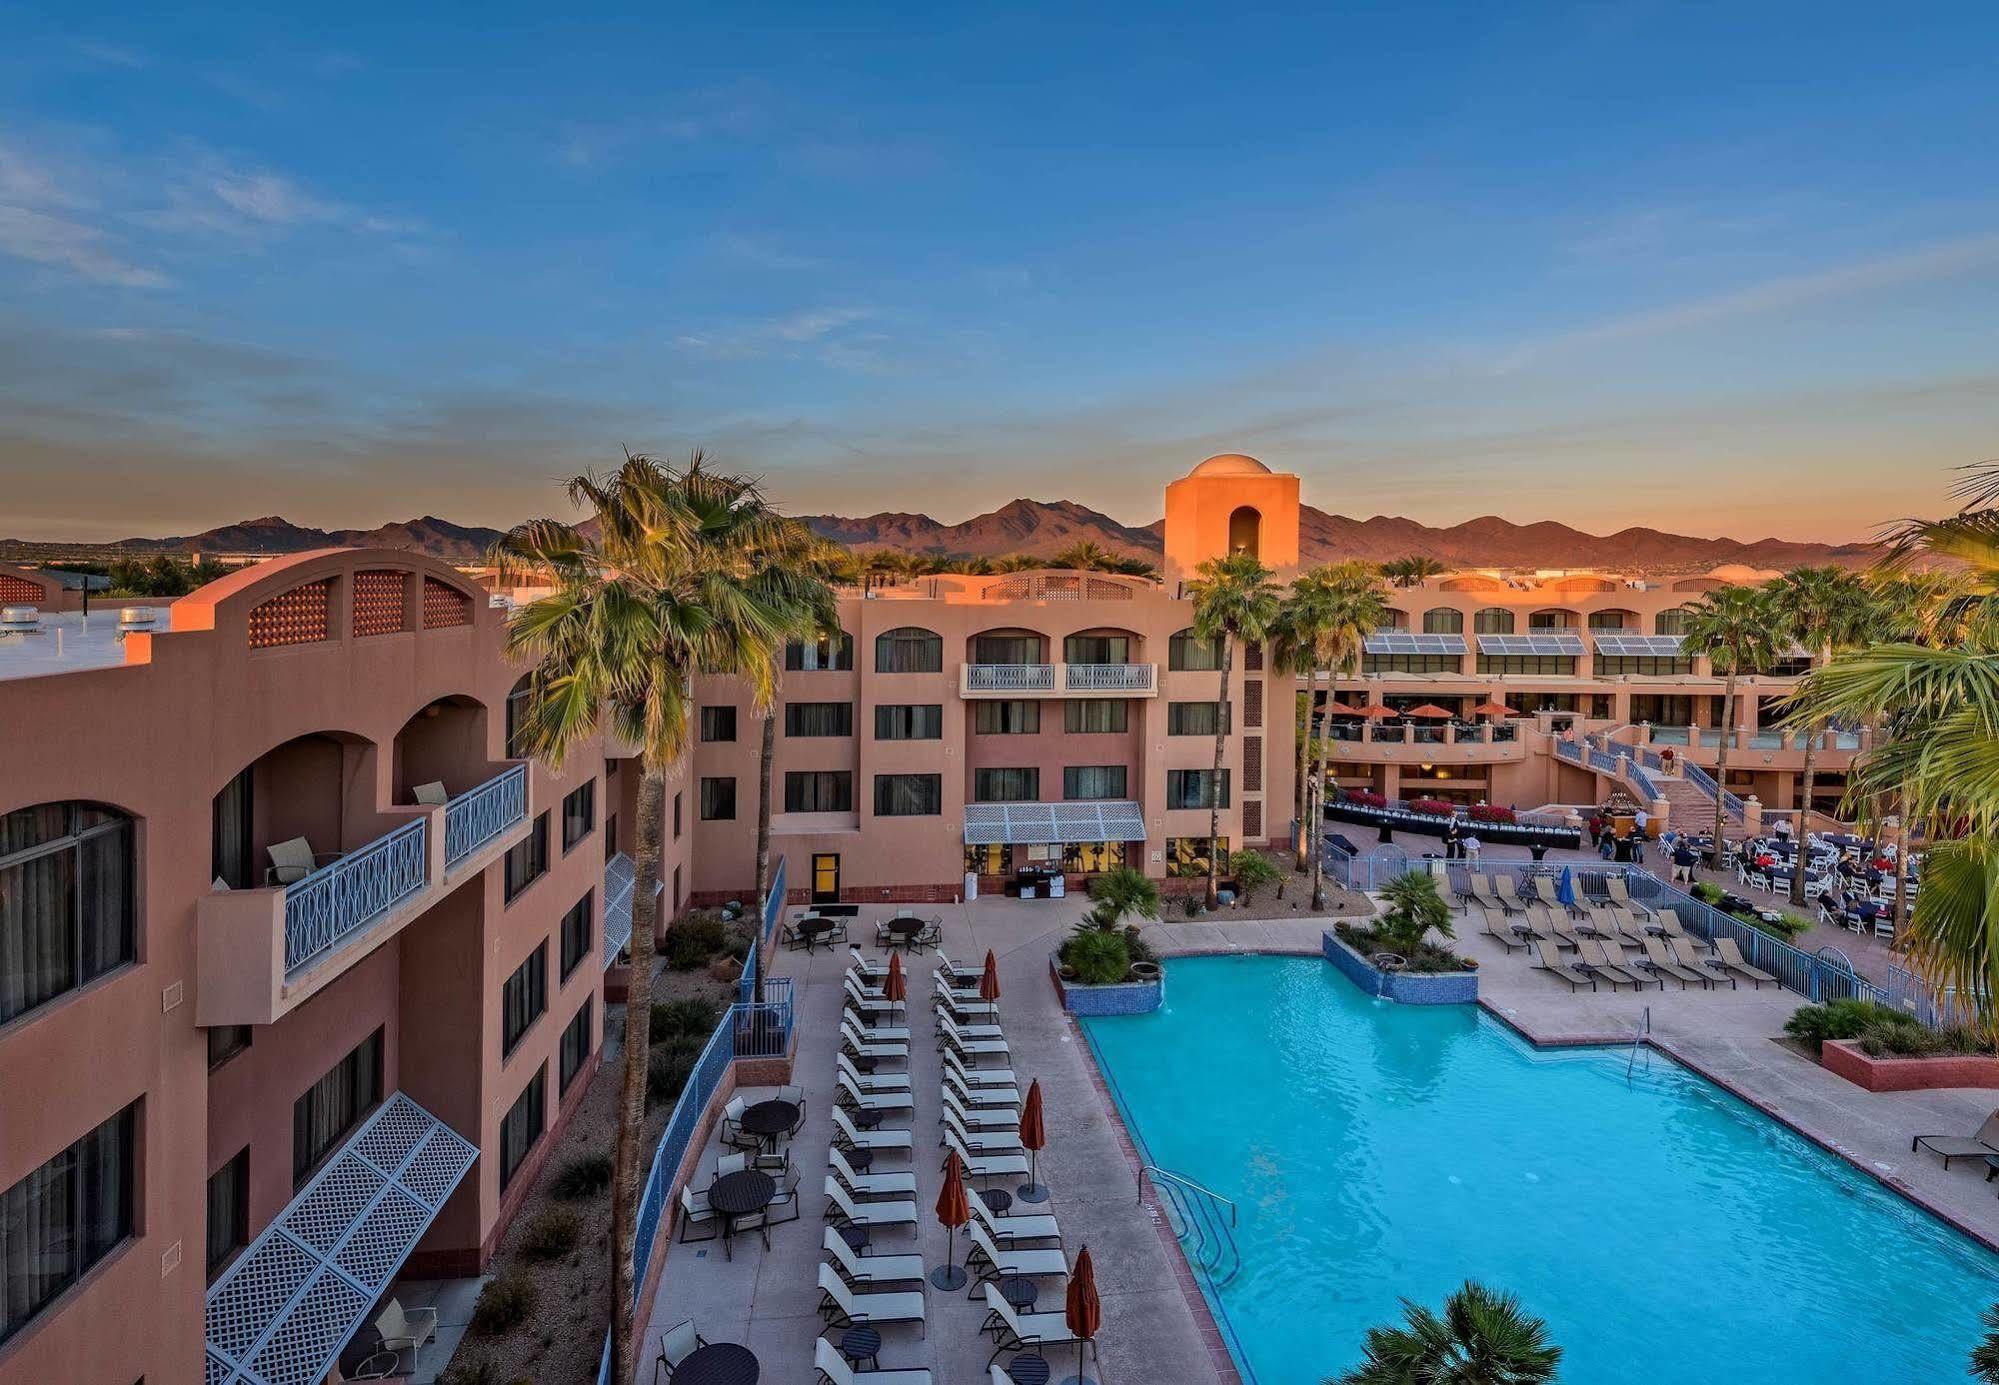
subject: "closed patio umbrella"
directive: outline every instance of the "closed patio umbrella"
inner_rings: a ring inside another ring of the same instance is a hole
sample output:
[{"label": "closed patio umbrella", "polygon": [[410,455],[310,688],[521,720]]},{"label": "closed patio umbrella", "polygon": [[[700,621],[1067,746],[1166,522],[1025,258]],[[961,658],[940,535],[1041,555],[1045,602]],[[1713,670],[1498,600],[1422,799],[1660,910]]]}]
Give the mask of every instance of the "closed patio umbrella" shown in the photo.
[{"label": "closed patio umbrella", "polygon": [[887,1002],[897,1003],[906,1001],[906,980],[901,965],[899,953],[891,951],[884,987],[884,997]]},{"label": "closed patio umbrella", "polygon": [[947,1261],[931,1273],[929,1282],[943,1290],[955,1290],[964,1286],[967,1277],[964,1270],[955,1262],[955,1230],[969,1221],[970,1211],[964,1184],[963,1164],[956,1149],[950,1151],[944,1170],[943,1183],[934,1210],[939,1222],[945,1226],[950,1235],[947,1245]]},{"label": "closed patio umbrella", "polygon": [[1063,1385],[1091,1385],[1085,1373],[1085,1354],[1095,1334],[1101,1328],[1101,1305],[1095,1282],[1093,1260],[1086,1244],[1079,1253],[1067,1290],[1065,1302],[1065,1319],[1068,1327],[1078,1340],[1078,1368],[1076,1376],[1065,1381]]},{"label": "closed patio umbrella", "polygon": [[1414,718],[1435,719],[1448,719],[1454,715],[1448,710],[1434,704],[1427,703],[1406,710],[1403,715]]},{"label": "closed patio umbrella", "polygon": [[1001,991],[995,954],[990,948],[986,955],[977,993],[981,1000],[989,1004],[996,1003],[1000,997]]},{"label": "closed patio umbrella", "polygon": [[1048,1190],[1038,1183],[1038,1151],[1045,1146],[1046,1138],[1042,1092],[1037,1078],[1032,1082],[1023,1107],[1019,1128],[1019,1138],[1022,1145],[1031,1152],[1032,1164],[1028,1183],[1018,1188],[1017,1193],[1022,1202],[1037,1203],[1047,1200]]}]

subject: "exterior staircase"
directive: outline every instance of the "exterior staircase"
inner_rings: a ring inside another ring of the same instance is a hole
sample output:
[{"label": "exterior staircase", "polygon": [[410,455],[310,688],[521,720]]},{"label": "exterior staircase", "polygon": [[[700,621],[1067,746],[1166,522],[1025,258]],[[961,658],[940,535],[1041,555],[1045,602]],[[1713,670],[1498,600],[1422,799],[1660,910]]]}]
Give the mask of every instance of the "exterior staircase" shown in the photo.
[{"label": "exterior staircase", "polygon": [[[1669,808],[1669,821],[1674,828],[1702,833],[1712,829],[1715,807],[1714,798],[1698,785],[1682,777],[1655,773],[1653,779]],[[1741,824],[1730,817],[1724,816],[1725,835],[1739,838],[1742,830]]]}]

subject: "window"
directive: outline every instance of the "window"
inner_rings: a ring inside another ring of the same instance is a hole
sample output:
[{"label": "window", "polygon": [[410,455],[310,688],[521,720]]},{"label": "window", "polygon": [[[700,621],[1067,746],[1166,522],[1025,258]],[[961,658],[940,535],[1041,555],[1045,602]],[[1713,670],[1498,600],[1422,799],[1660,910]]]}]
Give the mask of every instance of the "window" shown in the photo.
[{"label": "window", "polygon": [[702,821],[734,820],[736,816],[736,780],[732,777],[703,777],[699,783],[700,799],[699,812]]},{"label": "window", "polygon": [[505,706],[505,732],[507,757],[517,759],[528,758],[529,752],[525,733],[528,723],[528,716],[532,689],[530,676],[523,676],[509,693]]},{"label": "window", "polygon": [[248,1025],[210,1027],[206,1032],[208,1053],[208,1069],[213,1071],[238,1054],[248,1049],[252,1044],[253,1027]]},{"label": "window", "polygon": [[975,703],[974,727],[976,734],[1034,734],[1039,732],[1040,703],[1029,700],[994,700]]},{"label": "window", "polygon": [[1064,639],[1064,658],[1066,662],[1080,664],[1123,664],[1129,662],[1130,637],[1122,635],[1071,635]]},{"label": "window", "polygon": [[[1204,837],[1168,838],[1166,844],[1167,876],[1178,878],[1204,877],[1208,874],[1211,839]],[[1228,839],[1224,837],[1215,842],[1225,861],[1229,850]]]},{"label": "window", "polygon": [[108,808],[81,802],[48,803],[0,815],[0,1024],[38,1007],[133,960],[135,924],[134,841],[132,820]]},{"label": "window", "polygon": [[1228,721],[1227,704],[1210,701],[1196,702],[1171,702],[1168,708],[1168,735],[1195,735],[1213,737],[1219,730],[1226,730]]},{"label": "window", "polygon": [[[1169,770],[1167,777],[1167,808],[1172,809],[1207,809],[1214,805],[1226,809],[1230,804],[1229,781],[1230,772],[1225,769],[1219,772],[1219,781],[1215,777],[1217,772],[1207,769]],[[1215,802],[1211,802],[1211,784],[1218,784],[1218,794],[1214,794]]]},{"label": "window", "polygon": [[875,709],[875,735],[877,740],[918,740],[941,739],[942,731],[941,704],[905,704],[901,705],[878,705]]},{"label": "window", "polygon": [[1643,676],[1686,675],[1692,672],[1692,658],[1597,655],[1593,669],[1598,676],[1638,675]]},{"label": "window", "polygon": [[586,997],[584,1004],[565,1028],[560,1042],[559,1059],[559,1098],[565,1096],[573,1080],[582,1069],[591,1052],[593,998]]},{"label": "window", "polygon": [[830,812],[846,813],[853,811],[853,777],[850,771],[803,771],[786,773],[784,781],[784,812],[791,813]]},{"label": "window", "polygon": [[5,1342],[133,1233],[136,1105],[125,1109],[0,1193],[0,1342]]},{"label": "window", "polygon": [[1009,846],[999,843],[967,845],[965,849],[965,871],[969,874],[998,875],[1007,871]]},{"label": "window", "polygon": [[605,821],[604,842],[604,854],[607,861],[619,853],[619,817],[614,813],[607,816]]},{"label": "window", "polygon": [[1228,545],[1230,554],[1246,554],[1252,557],[1259,556],[1260,544],[1261,514],[1255,508],[1248,506],[1239,506],[1229,516]]},{"label": "window", "polygon": [[505,903],[510,903],[525,889],[546,872],[548,863],[548,837],[549,815],[545,812],[537,818],[529,835],[509,850],[505,858],[503,889]]},{"label": "window", "polygon": [[874,811],[877,816],[913,816],[936,815],[941,814],[941,776],[937,774],[902,774],[898,775],[876,775]]},{"label": "window", "polygon": [[294,1188],[302,1187],[325,1156],[338,1146],[383,1097],[383,1032],[379,1027],[294,1102],[293,1142]]},{"label": "window", "polygon": [[1075,734],[1123,733],[1128,729],[1128,702],[1120,699],[1075,699],[1064,702],[1065,732]]},{"label": "window", "polygon": [[236,1251],[248,1243],[248,1190],[249,1150],[247,1146],[207,1179],[206,1204],[206,1273],[211,1281]]},{"label": "window", "polygon": [[1126,798],[1127,768],[1122,765],[1107,766],[1073,766],[1064,768],[1064,798],[1068,800],[1121,799]]},{"label": "window", "polygon": [[737,738],[737,708],[732,705],[705,705],[700,708],[700,741],[705,742],[734,742]]},{"label": "window", "polygon": [[1363,673],[1401,673],[1416,674],[1457,673],[1461,667],[1461,655],[1411,654],[1377,655],[1367,654],[1363,656]]},{"label": "window", "polygon": [[560,925],[561,950],[560,977],[565,982],[581,961],[590,954],[593,935],[594,905],[594,891],[586,891],[580,900],[564,915]]},{"label": "window", "polygon": [[224,880],[232,889],[250,889],[262,883],[257,870],[254,846],[254,765],[240,772],[212,800],[212,833],[211,878]]},{"label": "window", "polygon": [[1513,612],[1504,608],[1484,608],[1474,613],[1473,620],[1474,634],[1510,634],[1515,632],[1515,618]]},{"label": "window", "polygon": [[1038,800],[1038,768],[980,768],[974,772],[974,800],[981,802],[1029,802]]},{"label": "window", "polygon": [[942,668],[942,641],[934,632],[914,627],[904,627],[885,632],[876,638],[876,673],[940,672]]},{"label": "window", "polygon": [[1684,635],[1687,616],[1687,608],[1681,607],[1659,612],[1654,619],[1654,633],[1661,635]]},{"label": "window", "polygon": [[1477,672],[1484,674],[1513,674],[1563,676],[1574,676],[1576,660],[1572,657],[1548,655],[1493,655],[1479,654],[1476,661]]},{"label": "window", "polygon": [[842,630],[837,636],[823,637],[814,642],[791,641],[786,645],[785,666],[787,671],[851,671],[853,667],[853,637]]},{"label": "window", "polygon": [[1039,636],[1028,634],[1010,634],[1006,635],[981,635],[974,638],[972,649],[972,662],[976,664],[1017,665],[1038,664],[1042,662],[1042,642]]},{"label": "window", "polygon": [[1563,610],[1550,609],[1531,613],[1528,618],[1528,631],[1546,631],[1573,628],[1574,612]]},{"label": "window", "polygon": [[1198,639],[1190,628],[1173,635],[1168,642],[1168,671],[1192,671],[1219,670],[1221,666],[1221,639],[1205,640]]},{"label": "window", "polygon": [[788,702],[785,707],[785,733],[787,737],[846,737],[853,735],[853,704],[849,702]]},{"label": "window", "polygon": [[1621,630],[1638,628],[1638,619],[1634,613],[1621,610],[1605,610],[1590,613],[1587,617],[1587,627],[1591,630]]},{"label": "window", "polygon": [[683,792],[676,791],[673,798],[672,811],[672,835],[674,840],[678,840],[681,836],[683,831]]},{"label": "window", "polygon": [[595,780],[580,786],[564,797],[562,804],[562,845],[565,853],[585,837],[595,827]]},{"label": "window", "polygon": [[1099,874],[1123,866],[1126,859],[1126,843],[1121,842],[1075,843],[1066,844],[1062,847],[1064,872],[1080,874]]},{"label": "window", "polygon": [[1462,634],[1464,623],[1463,612],[1453,608],[1434,608],[1423,613],[1422,628],[1424,633]]},{"label": "window", "polygon": [[546,1066],[545,1062],[530,1079],[524,1091],[503,1117],[500,1133],[501,1189],[505,1190],[541,1137],[545,1128],[545,1086]]},{"label": "window", "polygon": [[536,1020],[546,1011],[546,942],[540,944],[503,983],[501,1002],[503,1031],[502,1040],[502,1056],[509,1055]]}]

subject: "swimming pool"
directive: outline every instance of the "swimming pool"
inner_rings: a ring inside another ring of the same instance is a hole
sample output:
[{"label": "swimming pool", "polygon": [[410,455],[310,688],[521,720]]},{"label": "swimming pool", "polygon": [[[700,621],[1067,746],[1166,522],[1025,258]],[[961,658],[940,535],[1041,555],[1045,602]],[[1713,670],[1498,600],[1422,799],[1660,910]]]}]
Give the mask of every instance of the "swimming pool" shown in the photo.
[{"label": "swimming pool", "polygon": [[1240,1358],[1262,1385],[1303,1385],[1356,1364],[1366,1328],[1399,1317],[1399,1296],[1434,1305],[1468,1277],[1516,1293],[1564,1349],[1564,1385],[1639,1380],[1665,1385],[1737,1379],[1764,1385],[1963,1381],[1981,1310],[1999,1296],[1999,1258],[1693,1073],[1647,1052],[1627,1084],[1628,1049],[1537,1050],[1473,1006],[1404,1007],[1372,1000],[1320,959],[1241,956],[1171,960],[1166,1008],[1151,1015],[1084,1021],[1127,1119],[1150,1159],[1238,1202],[1243,1269],[1217,1295]]}]

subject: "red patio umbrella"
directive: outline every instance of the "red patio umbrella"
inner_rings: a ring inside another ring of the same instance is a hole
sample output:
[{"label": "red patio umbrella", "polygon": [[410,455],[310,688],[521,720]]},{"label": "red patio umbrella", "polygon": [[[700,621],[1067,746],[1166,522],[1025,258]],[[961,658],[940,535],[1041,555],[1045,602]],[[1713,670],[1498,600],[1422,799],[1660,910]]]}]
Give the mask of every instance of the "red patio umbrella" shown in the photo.
[{"label": "red patio umbrella", "polygon": [[1403,714],[1408,717],[1430,719],[1447,719],[1453,716],[1452,712],[1437,705],[1425,703],[1413,708],[1406,709]]},{"label": "red patio umbrella", "polygon": [[1032,1163],[1029,1182],[1016,1190],[1022,1202],[1037,1203],[1047,1200],[1048,1190],[1038,1183],[1038,1151],[1045,1146],[1046,1138],[1042,1092],[1037,1078],[1032,1082],[1024,1104],[1019,1126],[1019,1138],[1021,1145],[1031,1152]]},{"label": "red patio umbrella", "polygon": [[1328,703],[1325,709],[1326,715],[1350,718],[1358,718],[1364,715],[1363,711],[1346,704],[1337,701]]},{"label": "red patio umbrella", "polygon": [[899,953],[891,951],[884,987],[884,997],[887,1002],[897,1003],[906,1001],[906,980],[901,965]]},{"label": "red patio umbrella", "polygon": [[981,1000],[989,1004],[997,1002],[1000,997],[1001,991],[995,954],[990,948],[986,955],[977,993]]},{"label": "red patio umbrella", "polygon": [[1094,1268],[1089,1249],[1086,1244],[1080,1251],[1068,1287],[1065,1302],[1065,1319],[1069,1328],[1078,1340],[1078,1370],[1075,1379],[1078,1385],[1087,1385],[1083,1355],[1101,1326],[1101,1305],[1094,1277]]},{"label": "red patio umbrella", "polygon": [[1398,714],[1391,708],[1378,702],[1369,704],[1359,710],[1356,715],[1369,719],[1378,719],[1390,717]]},{"label": "red patio umbrella", "polygon": [[1500,702],[1486,701],[1475,706],[1472,710],[1473,714],[1494,717],[1507,717],[1517,715],[1516,711]]},{"label": "red patio umbrella", "polygon": [[950,1151],[944,1170],[943,1183],[934,1210],[938,1220],[950,1234],[947,1251],[947,1262],[931,1273],[930,1282],[941,1290],[954,1290],[964,1286],[966,1279],[965,1271],[955,1263],[955,1230],[969,1221],[970,1211],[964,1184],[963,1165],[956,1149]]}]

